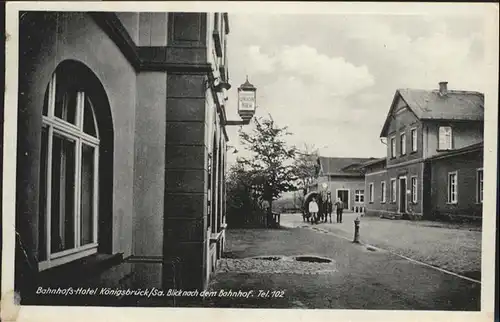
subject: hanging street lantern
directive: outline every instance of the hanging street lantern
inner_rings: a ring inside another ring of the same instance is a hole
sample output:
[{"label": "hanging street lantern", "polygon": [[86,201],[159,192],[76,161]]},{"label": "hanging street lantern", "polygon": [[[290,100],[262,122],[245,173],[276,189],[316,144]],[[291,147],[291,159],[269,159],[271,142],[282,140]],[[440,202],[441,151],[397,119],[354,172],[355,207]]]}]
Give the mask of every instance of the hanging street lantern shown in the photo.
[{"label": "hanging street lantern", "polygon": [[256,109],[256,87],[248,81],[248,75],[245,81],[238,89],[238,113],[242,120],[240,121],[227,121],[225,125],[245,125],[249,124],[255,113]]},{"label": "hanging street lantern", "polygon": [[256,88],[248,80],[248,75],[245,82],[245,83],[241,85],[238,89],[238,113],[243,120],[250,120],[254,116],[256,108]]}]

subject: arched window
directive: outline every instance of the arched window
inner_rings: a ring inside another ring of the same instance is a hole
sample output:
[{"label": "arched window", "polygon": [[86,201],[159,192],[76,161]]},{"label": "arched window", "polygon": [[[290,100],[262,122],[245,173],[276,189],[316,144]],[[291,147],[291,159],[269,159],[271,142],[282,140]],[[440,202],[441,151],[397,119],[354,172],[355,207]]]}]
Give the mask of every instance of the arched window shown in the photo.
[{"label": "arched window", "polygon": [[41,147],[39,233],[39,269],[41,270],[56,266],[97,252],[98,242],[98,189],[99,149],[100,143],[99,134],[92,97],[78,80],[78,75],[56,71],[53,75],[45,95],[43,110],[42,142]]}]

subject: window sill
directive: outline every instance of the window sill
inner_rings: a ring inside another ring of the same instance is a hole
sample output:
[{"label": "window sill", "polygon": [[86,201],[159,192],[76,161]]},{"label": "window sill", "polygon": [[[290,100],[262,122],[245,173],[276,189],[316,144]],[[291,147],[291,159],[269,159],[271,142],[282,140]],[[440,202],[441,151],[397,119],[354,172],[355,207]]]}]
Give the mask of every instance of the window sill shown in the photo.
[{"label": "window sill", "polygon": [[386,202],[384,201],[379,202],[382,204],[386,204]]},{"label": "window sill", "polygon": [[416,150],[415,151],[411,151],[410,154],[415,154],[419,151]]},{"label": "window sill", "polygon": [[371,201],[370,200],[369,204],[373,204],[375,202]]},{"label": "window sill", "polygon": [[66,282],[71,283],[77,275],[79,280],[85,279],[95,275],[123,261],[123,253],[111,254],[102,254],[97,253],[62,265],[47,269],[41,272],[40,273],[40,280],[44,283],[58,282],[56,283]]},{"label": "window sill", "polygon": [[456,205],[459,203],[455,202],[448,202],[445,204],[450,205]]}]

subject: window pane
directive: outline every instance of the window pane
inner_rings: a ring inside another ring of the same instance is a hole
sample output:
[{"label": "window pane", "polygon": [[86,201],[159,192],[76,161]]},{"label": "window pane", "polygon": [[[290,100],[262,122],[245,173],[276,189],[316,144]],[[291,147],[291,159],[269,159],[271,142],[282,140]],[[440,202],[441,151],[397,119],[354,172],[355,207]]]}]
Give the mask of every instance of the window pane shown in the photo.
[{"label": "window pane", "polygon": [[81,180],[81,222],[80,220],[81,228],[81,233],[80,242],[82,246],[93,242],[94,238],[94,233],[93,229],[95,213],[94,212],[94,183],[95,179],[94,168],[94,148],[83,143],[82,148],[82,157]]},{"label": "window pane", "polygon": [[56,93],[55,108],[54,112],[55,116],[68,122],[72,124],[76,125],[77,94],[76,90],[64,85],[62,81],[56,83]]},{"label": "window pane", "polygon": [[417,149],[417,135],[416,130],[412,130],[411,134],[412,136],[412,151],[416,151]]},{"label": "window pane", "polygon": [[439,149],[443,149],[443,150],[447,149],[451,149],[452,146],[451,141],[452,143],[452,138],[451,127],[447,126],[445,127],[440,127],[439,130]]},{"label": "window pane", "polygon": [[48,152],[48,131],[47,127],[43,127],[42,130],[41,148],[40,171],[40,177],[39,212],[39,216],[38,231],[39,235],[38,252],[39,261],[43,261],[47,259],[47,251],[46,247],[47,243],[46,232],[47,217],[46,213],[47,201],[47,174]]},{"label": "window pane", "polygon": [[53,140],[52,167],[52,192],[51,215],[51,249],[52,253],[72,248],[74,247],[74,222],[74,200],[75,178],[75,142],[54,133]]},{"label": "window pane", "polygon": [[85,99],[84,111],[83,128],[84,132],[97,138],[97,134],[96,130],[94,117],[92,109],[92,106],[88,98]]},{"label": "window pane", "polygon": [[51,87],[49,82],[49,84],[45,92],[43,107],[43,112],[42,110],[43,115],[47,116],[48,114],[48,107],[49,103],[50,89]]}]

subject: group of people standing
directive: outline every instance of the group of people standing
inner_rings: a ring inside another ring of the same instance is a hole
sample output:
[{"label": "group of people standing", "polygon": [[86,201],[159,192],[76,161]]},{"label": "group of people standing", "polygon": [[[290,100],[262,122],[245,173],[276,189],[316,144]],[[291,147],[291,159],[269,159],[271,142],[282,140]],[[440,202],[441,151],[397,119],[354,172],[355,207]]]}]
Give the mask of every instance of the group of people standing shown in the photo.
[{"label": "group of people standing", "polygon": [[311,223],[316,224],[320,222],[328,222],[328,218],[331,224],[332,222],[332,215],[334,206],[336,210],[336,223],[342,223],[342,217],[344,206],[344,204],[341,198],[337,198],[336,202],[334,204],[332,201],[330,192],[328,192],[325,200],[323,200],[314,198],[309,202],[308,209],[311,216]]}]

